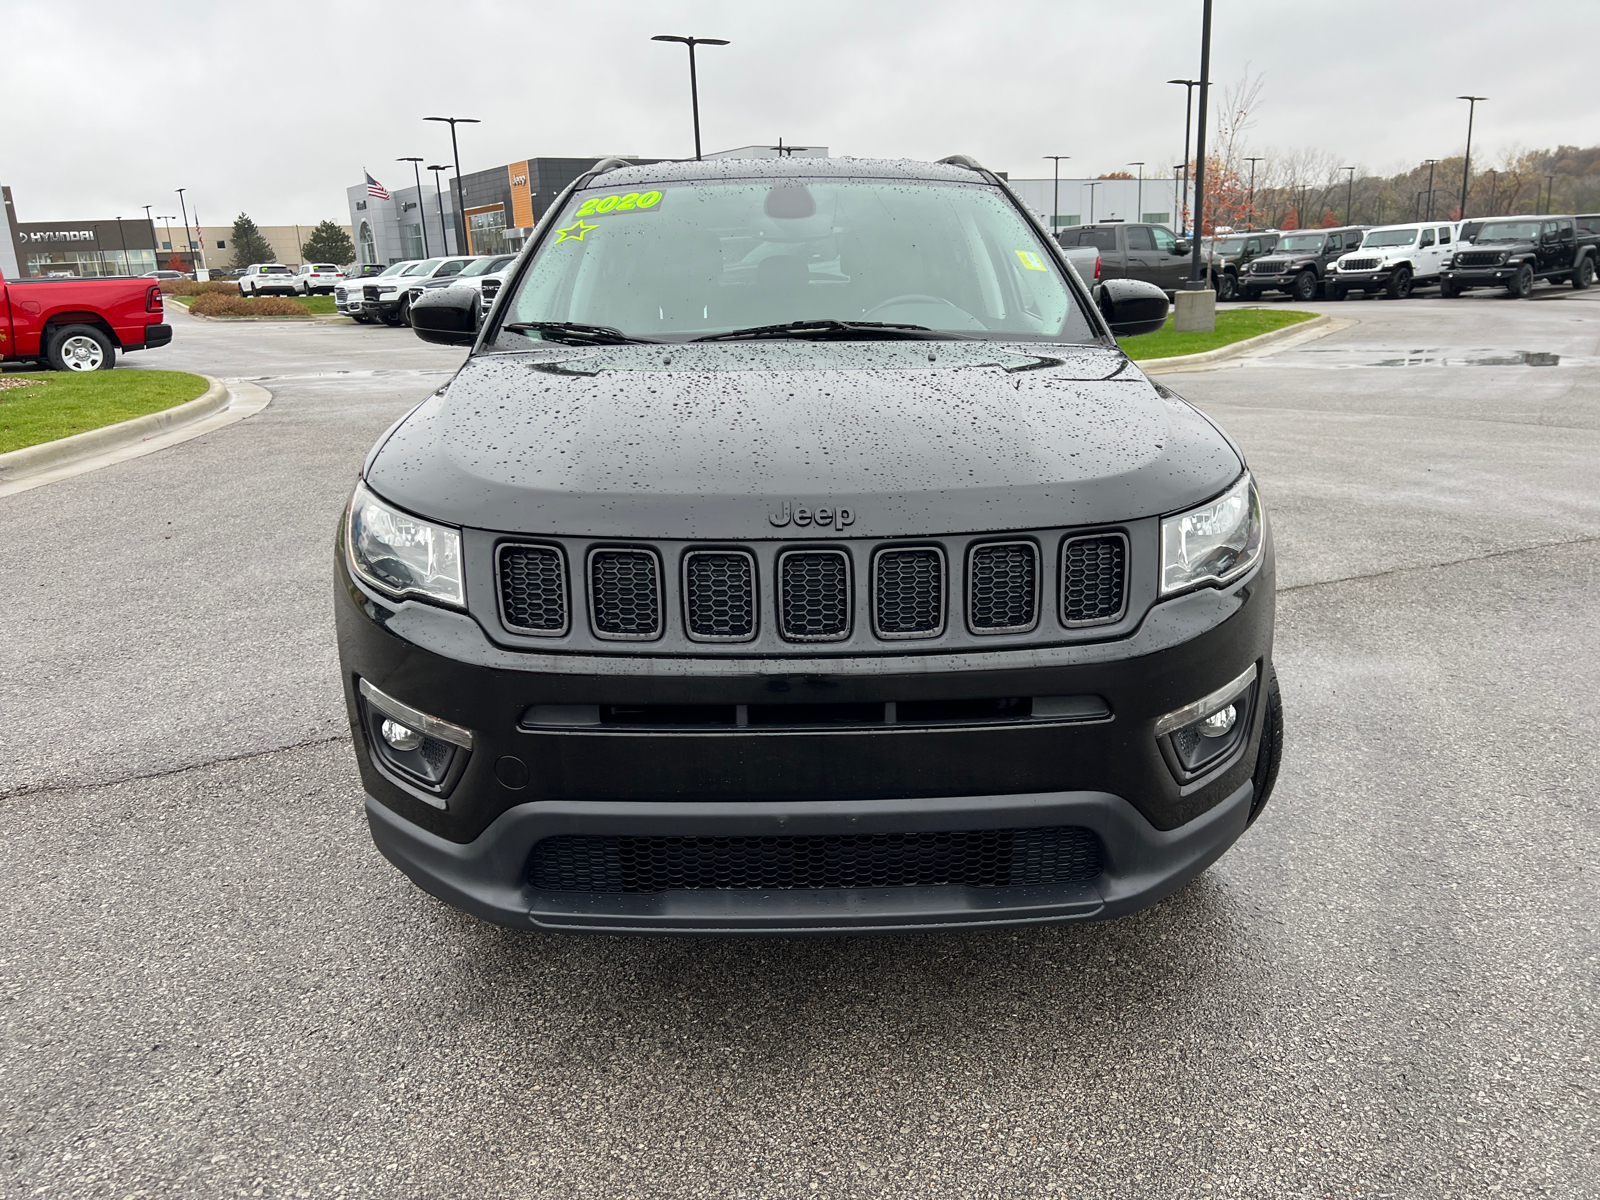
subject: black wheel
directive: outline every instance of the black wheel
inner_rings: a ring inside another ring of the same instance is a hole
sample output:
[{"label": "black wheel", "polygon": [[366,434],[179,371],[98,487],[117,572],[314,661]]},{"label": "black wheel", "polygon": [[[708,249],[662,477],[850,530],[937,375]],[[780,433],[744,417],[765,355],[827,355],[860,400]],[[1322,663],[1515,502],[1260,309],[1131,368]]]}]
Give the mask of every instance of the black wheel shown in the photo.
[{"label": "black wheel", "polygon": [[365,325],[371,323],[372,318],[365,314],[351,314],[352,318],[356,323]]},{"label": "black wheel", "polygon": [[1316,298],[1318,283],[1317,277],[1314,271],[1308,269],[1300,272],[1296,277],[1291,289],[1291,296],[1296,300],[1302,302],[1309,302]]},{"label": "black wheel", "polygon": [[1531,264],[1524,263],[1519,267],[1514,275],[1506,282],[1506,289],[1509,296],[1520,299],[1528,298],[1531,294],[1534,281],[1534,274]]},{"label": "black wheel", "polygon": [[1409,297],[1412,291],[1412,273],[1409,267],[1402,265],[1392,274],[1385,288],[1385,294],[1392,299],[1404,299]]},{"label": "black wheel", "polygon": [[1460,288],[1448,279],[1440,282],[1440,295],[1444,298],[1456,298],[1460,293]]},{"label": "black wheel", "polygon": [[403,323],[400,310],[397,308],[381,314],[381,318],[384,324],[393,327],[398,327]]},{"label": "black wheel", "polygon": [[115,350],[110,338],[99,329],[86,325],[71,325],[59,329],[51,336],[47,350],[47,361],[51,368],[61,371],[83,372],[110,369],[114,366]]},{"label": "black wheel", "polygon": [[1232,301],[1237,299],[1239,294],[1239,288],[1237,276],[1231,272],[1224,272],[1217,277],[1217,301]]},{"label": "black wheel", "polygon": [[397,323],[402,326],[409,326],[410,322],[411,300],[408,298],[401,302],[399,309],[399,319]]},{"label": "black wheel", "polygon": [[1348,293],[1348,289],[1344,287],[1330,284],[1327,289],[1327,298],[1332,301],[1344,301],[1347,297]]},{"label": "black wheel", "polygon": [[1259,301],[1262,294],[1261,289],[1246,286],[1241,289],[1242,295],[1245,300],[1251,302],[1255,302]]},{"label": "black wheel", "polygon": [[1595,277],[1595,270],[1593,258],[1587,257],[1580,262],[1571,279],[1571,283],[1574,290],[1585,290],[1593,284]]},{"label": "black wheel", "polygon": [[1269,799],[1274,788],[1280,765],[1284,739],[1284,725],[1282,701],[1276,673],[1274,668],[1268,677],[1264,722],[1257,762],[1252,776],[1253,794],[1250,821],[1254,821]]}]

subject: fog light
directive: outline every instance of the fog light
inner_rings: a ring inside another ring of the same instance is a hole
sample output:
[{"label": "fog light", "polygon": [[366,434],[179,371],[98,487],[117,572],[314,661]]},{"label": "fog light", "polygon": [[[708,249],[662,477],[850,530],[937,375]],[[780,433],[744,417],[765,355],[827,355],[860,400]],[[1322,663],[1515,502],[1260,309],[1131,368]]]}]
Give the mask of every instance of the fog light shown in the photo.
[{"label": "fog light", "polygon": [[1211,738],[1222,737],[1231,731],[1237,719],[1237,707],[1231,704],[1225,708],[1208,716],[1199,723],[1199,731],[1204,737]]},{"label": "fog light", "polygon": [[386,719],[382,722],[381,733],[385,741],[396,750],[405,751],[417,750],[421,747],[424,739],[421,733],[391,719]]}]

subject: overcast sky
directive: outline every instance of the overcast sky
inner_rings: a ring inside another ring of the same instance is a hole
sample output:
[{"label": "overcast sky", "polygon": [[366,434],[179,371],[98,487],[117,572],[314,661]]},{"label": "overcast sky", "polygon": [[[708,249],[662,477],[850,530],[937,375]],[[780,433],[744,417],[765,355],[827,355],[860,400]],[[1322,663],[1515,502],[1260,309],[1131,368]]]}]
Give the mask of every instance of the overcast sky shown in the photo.
[{"label": "overcast sky", "polygon": [[[1063,175],[1098,175],[1143,158],[1156,175],[1182,157],[1183,91],[1162,81],[1199,73],[1200,0],[826,0],[479,2],[472,0],[274,0],[273,4],[146,0],[143,4],[0,0],[5,61],[0,77],[6,123],[0,169],[23,221],[174,213],[180,185],[208,224],[225,224],[243,209],[264,225],[348,218],[343,190],[367,169],[392,189],[410,180],[401,154],[448,160],[448,128],[420,120],[435,113],[481,118],[462,132],[462,167],[469,171],[534,156],[693,154],[684,48],[648,41],[655,32],[731,38],[732,45],[700,51],[703,142],[708,150],[783,140],[829,146],[834,154],[931,158],[961,151],[1016,177],[1049,176],[1042,154],[1072,154]],[[1216,0],[1212,78],[1218,90],[1250,70],[1265,77],[1253,152],[1314,146],[1376,171],[1461,152],[1467,109],[1457,93],[1482,93],[1473,158],[1489,166],[1504,150],[1600,141],[1600,4],[1595,1],[1356,0],[1316,7],[1276,0]]]}]

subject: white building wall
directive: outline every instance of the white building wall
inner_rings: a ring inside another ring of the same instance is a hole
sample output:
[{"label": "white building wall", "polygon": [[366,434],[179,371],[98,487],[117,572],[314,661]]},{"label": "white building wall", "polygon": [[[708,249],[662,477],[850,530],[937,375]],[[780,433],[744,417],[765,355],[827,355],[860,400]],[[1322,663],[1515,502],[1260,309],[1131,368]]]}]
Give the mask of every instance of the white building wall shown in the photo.
[{"label": "white building wall", "polygon": [[[1063,226],[1110,220],[1164,224],[1178,233],[1181,189],[1171,179],[1119,180],[1062,179],[1059,183],[1059,224]],[[1041,179],[1010,179],[1009,184],[1027,206],[1048,225],[1055,184],[1049,177]]]}]

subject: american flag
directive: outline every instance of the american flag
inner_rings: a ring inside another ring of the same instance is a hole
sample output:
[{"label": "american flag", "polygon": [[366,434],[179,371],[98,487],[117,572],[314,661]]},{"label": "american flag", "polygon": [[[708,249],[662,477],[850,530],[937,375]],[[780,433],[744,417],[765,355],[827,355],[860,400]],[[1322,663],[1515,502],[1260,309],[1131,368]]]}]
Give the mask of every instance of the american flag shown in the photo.
[{"label": "american flag", "polygon": [[386,200],[390,199],[390,195],[386,188],[369,174],[364,172],[367,186],[367,193],[370,198],[377,198]]}]

